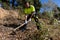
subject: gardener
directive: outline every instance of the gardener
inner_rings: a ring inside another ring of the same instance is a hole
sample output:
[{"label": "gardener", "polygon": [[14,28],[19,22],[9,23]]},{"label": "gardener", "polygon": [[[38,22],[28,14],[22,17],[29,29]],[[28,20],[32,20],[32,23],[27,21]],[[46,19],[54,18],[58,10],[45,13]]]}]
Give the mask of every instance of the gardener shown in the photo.
[{"label": "gardener", "polygon": [[[27,26],[27,21],[31,21],[32,16],[37,24],[37,21],[35,17],[33,16],[37,14],[35,12],[35,8],[32,4],[31,6],[29,2],[25,2],[24,4],[25,8],[24,7],[24,12],[26,16],[25,19],[26,19],[25,22]],[[39,29],[39,26],[37,26],[37,29]],[[26,27],[25,26],[25,28],[26,28]]]}]

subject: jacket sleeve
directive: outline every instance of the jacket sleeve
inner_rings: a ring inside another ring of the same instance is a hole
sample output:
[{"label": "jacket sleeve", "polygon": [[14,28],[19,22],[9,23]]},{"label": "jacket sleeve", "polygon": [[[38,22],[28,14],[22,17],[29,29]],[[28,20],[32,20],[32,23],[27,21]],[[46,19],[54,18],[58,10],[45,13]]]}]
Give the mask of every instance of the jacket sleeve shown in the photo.
[{"label": "jacket sleeve", "polygon": [[35,10],[35,8],[32,4],[31,6],[31,11],[34,12]]}]

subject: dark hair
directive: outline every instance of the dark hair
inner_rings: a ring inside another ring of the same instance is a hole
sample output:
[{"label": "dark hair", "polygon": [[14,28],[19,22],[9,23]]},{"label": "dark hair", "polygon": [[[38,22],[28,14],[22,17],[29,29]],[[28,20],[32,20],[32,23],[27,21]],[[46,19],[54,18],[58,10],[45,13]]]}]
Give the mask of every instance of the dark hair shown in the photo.
[{"label": "dark hair", "polygon": [[23,8],[25,8],[25,4],[28,3],[30,4],[30,2],[26,1],[23,3]]},{"label": "dark hair", "polygon": [[30,2],[26,1],[25,0],[24,4],[29,3],[30,5]]}]

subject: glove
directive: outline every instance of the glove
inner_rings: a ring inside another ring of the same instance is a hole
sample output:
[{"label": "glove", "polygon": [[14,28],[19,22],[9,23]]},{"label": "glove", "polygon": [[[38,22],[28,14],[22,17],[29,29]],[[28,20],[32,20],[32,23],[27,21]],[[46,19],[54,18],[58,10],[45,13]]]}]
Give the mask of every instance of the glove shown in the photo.
[{"label": "glove", "polygon": [[28,23],[26,19],[25,21],[26,25]]},{"label": "glove", "polygon": [[31,21],[31,18],[28,20]]}]

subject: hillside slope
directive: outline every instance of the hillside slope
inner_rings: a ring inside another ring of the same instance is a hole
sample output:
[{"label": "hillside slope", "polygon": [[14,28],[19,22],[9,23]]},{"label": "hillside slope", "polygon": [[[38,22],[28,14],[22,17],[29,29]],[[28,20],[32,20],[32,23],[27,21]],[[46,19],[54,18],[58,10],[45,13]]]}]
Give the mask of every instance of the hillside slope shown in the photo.
[{"label": "hillside slope", "polygon": [[9,32],[20,25],[21,24],[25,22],[21,20],[19,20],[17,19],[18,15],[19,14],[15,11],[11,10],[5,10],[1,8],[0,9],[0,40],[22,40],[27,39],[27,37],[31,35],[36,31],[37,31],[36,27],[32,22],[32,25],[30,21],[30,23],[28,23],[27,27],[28,25],[27,29],[29,30],[24,30],[26,31],[22,32],[22,29],[18,29],[18,32],[17,30],[15,35],[8,35]]},{"label": "hillside slope", "polygon": [[12,32],[10,31],[17,27],[23,23],[24,23],[24,20],[20,20],[22,19],[20,16],[21,19],[18,19],[19,14],[18,16],[18,14],[19,13],[13,10],[7,10],[0,8],[0,40],[60,40],[60,23],[59,25],[55,24],[56,25],[51,25],[49,24],[50,20],[46,19],[42,19],[41,17],[40,22],[42,22],[42,26],[41,30],[37,30],[36,26],[34,21],[29,22],[27,26],[27,30],[24,30],[22,33],[22,28],[18,29],[14,34],[15,35],[10,35],[7,33]]}]

